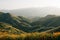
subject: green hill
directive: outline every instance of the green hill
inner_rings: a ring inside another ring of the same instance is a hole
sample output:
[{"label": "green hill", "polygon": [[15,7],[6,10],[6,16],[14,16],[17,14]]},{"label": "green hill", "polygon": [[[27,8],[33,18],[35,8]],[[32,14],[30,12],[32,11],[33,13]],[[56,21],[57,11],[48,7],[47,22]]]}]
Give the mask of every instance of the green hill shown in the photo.
[{"label": "green hill", "polygon": [[26,18],[19,16],[14,16],[9,13],[6,13],[0,12],[0,22],[4,22],[9,24],[16,28],[17,28],[24,31],[29,32],[31,30],[28,28],[32,27]]},{"label": "green hill", "polygon": [[8,32],[9,34],[13,34],[11,33],[15,34],[26,33],[24,32],[23,31],[13,27],[14,26],[8,25],[10,24],[0,22],[0,32]]},{"label": "green hill", "polygon": [[42,32],[40,31],[46,31],[51,29],[55,29],[53,28],[60,26],[60,16],[50,15],[45,16],[47,17],[40,18],[40,19],[36,21],[31,23],[31,25],[36,26],[32,28],[34,29],[31,30],[36,31]]}]

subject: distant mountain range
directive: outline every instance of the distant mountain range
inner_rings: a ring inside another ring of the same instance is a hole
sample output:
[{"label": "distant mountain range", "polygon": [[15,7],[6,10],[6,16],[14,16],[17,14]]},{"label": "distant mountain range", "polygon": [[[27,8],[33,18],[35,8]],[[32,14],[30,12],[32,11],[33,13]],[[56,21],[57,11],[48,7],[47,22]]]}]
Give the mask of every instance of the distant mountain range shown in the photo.
[{"label": "distant mountain range", "polygon": [[43,17],[50,14],[51,16],[51,14],[54,15],[60,15],[60,9],[58,8],[48,7],[45,7],[41,8],[25,8],[21,9],[9,10],[0,10],[3,12],[8,12],[12,14],[19,15],[17,16],[22,16],[33,17],[37,17],[35,16],[39,17],[37,16],[42,17]]}]

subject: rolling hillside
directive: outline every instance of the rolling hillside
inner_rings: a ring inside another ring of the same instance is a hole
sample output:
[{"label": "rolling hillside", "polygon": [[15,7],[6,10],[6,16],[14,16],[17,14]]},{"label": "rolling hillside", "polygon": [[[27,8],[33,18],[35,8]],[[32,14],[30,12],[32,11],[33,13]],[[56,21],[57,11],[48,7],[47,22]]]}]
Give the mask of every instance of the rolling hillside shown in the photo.
[{"label": "rolling hillside", "polygon": [[48,15],[44,17],[39,17],[41,18],[37,17],[35,21],[35,17],[32,22],[30,20],[32,19],[29,20],[28,18],[21,16],[16,16],[9,14],[11,13],[6,13],[0,12],[0,22],[4,23],[1,25],[5,25],[3,24],[8,23],[6,24],[7,26],[10,25],[12,26],[12,29],[16,30],[13,28],[15,28],[22,31],[23,32],[30,32],[28,33],[33,32],[42,32],[47,31],[53,29],[55,30],[56,26],[57,27],[59,31],[60,21],[60,16],[52,15]]},{"label": "rolling hillside", "polygon": [[14,26],[8,25],[10,24],[0,22],[0,32],[4,32],[2,33],[7,32],[9,34],[15,34],[26,33],[24,32],[23,31],[13,27]]},{"label": "rolling hillside", "polygon": [[[14,27],[27,32],[27,30],[29,31],[29,28],[33,26],[30,25],[30,22],[28,21],[28,19],[25,18],[20,16],[13,16],[13,15],[11,15],[10,13],[3,13],[3,12],[0,12],[0,22],[4,22],[9,24],[12,25]],[[27,29],[26,29],[27,28]]]},{"label": "rolling hillside", "polygon": [[[60,26],[60,16],[51,15],[47,15],[46,17],[41,18],[38,20],[34,22],[32,22],[32,25],[36,27],[33,27],[33,31],[38,31],[40,32],[43,31],[41,32],[46,31],[51,29],[55,29],[56,27],[59,28],[58,26]],[[58,28],[58,30],[59,30],[59,29]]]}]

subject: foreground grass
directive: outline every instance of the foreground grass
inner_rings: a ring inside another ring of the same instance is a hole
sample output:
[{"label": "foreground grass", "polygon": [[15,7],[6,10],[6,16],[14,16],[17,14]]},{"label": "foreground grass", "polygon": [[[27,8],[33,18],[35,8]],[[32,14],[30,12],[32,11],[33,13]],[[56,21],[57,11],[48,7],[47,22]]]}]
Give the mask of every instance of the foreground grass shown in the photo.
[{"label": "foreground grass", "polygon": [[31,33],[19,34],[10,34],[6,32],[2,33],[4,32],[0,32],[0,40],[60,40],[60,32],[55,33],[51,34],[53,33],[38,33],[40,32]]}]

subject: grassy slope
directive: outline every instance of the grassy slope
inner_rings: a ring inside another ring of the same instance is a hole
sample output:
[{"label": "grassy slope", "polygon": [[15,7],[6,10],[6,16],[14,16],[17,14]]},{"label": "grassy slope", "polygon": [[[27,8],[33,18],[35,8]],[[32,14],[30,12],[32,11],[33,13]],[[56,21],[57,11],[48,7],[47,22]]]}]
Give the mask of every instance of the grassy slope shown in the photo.
[{"label": "grassy slope", "polygon": [[9,24],[0,22],[0,32],[6,32],[11,34],[15,34],[26,33],[24,32],[23,31],[13,27],[10,25]]},{"label": "grassy slope", "polygon": [[[0,32],[0,39],[2,40],[6,40],[4,39],[9,40],[59,40],[60,38],[60,32],[54,33],[53,34],[49,33],[37,33],[39,32],[32,33],[28,33],[22,34],[16,35],[18,34],[11,34],[5,33],[1,32],[3,33]],[[2,36],[2,34],[3,34],[3,35]]]}]

